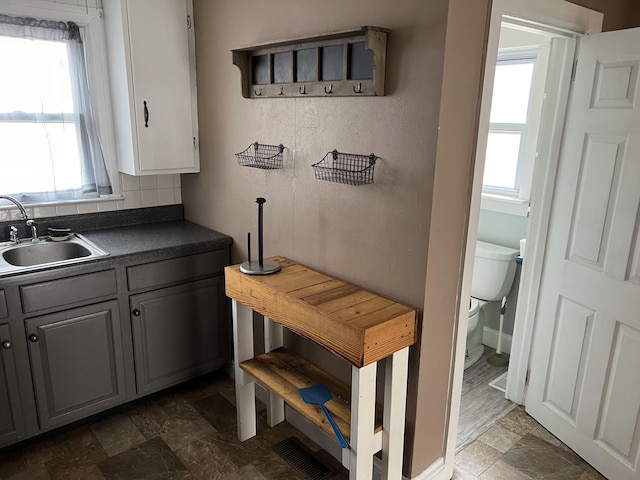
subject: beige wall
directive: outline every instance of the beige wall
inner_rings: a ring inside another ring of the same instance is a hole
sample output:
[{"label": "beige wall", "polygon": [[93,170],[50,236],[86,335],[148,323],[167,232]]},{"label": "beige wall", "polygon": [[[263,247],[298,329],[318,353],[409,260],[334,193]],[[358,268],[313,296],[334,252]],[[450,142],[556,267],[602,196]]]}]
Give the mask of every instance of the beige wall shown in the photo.
[{"label": "beige wall", "polygon": [[451,372],[455,348],[467,233],[469,222],[469,209],[474,171],[474,162],[486,38],[490,12],[491,0],[450,0],[449,5],[438,143],[430,228],[424,314],[419,371],[414,455],[410,472],[415,476],[431,465],[436,459],[422,453],[437,451],[444,455],[449,403],[451,399]]},{"label": "beige wall", "polygon": [[[232,255],[234,263],[246,259],[246,233],[257,230],[256,196],[265,196],[265,253],[284,255],[422,309],[424,301],[428,231],[437,138],[447,1],[326,0],[321,2],[238,0],[195,0],[195,15],[198,91],[202,174],[182,176],[182,192],[187,218],[230,235],[235,239]],[[390,28],[386,82],[387,96],[374,98],[243,99],[240,93],[240,71],[232,64],[230,49],[249,45],[358,27],[365,24]],[[334,148],[344,152],[368,154],[373,152],[380,157],[373,185],[356,187],[315,180],[311,166]],[[265,171],[238,166],[234,155],[256,140],[268,144],[283,144],[287,147],[284,170]],[[421,462],[441,456],[442,441],[421,447]],[[415,399],[417,349],[413,349],[410,395]],[[440,410],[431,412],[443,423],[445,412],[440,401]],[[407,417],[410,428],[414,422],[416,400]],[[447,397],[445,391],[436,393],[438,397]]]},{"label": "beige wall", "polygon": [[608,31],[628,28],[640,26],[640,5],[637,0],[568,0],[573,3],[604,13],[603,27],[603,31]]}]

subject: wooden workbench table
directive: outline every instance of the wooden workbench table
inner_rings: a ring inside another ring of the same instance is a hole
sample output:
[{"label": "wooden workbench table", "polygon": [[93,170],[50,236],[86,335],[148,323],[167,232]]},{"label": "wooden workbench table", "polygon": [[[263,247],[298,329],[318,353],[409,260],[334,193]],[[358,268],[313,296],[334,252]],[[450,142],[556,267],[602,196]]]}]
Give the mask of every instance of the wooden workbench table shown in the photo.
[{"label": "wooden workbench table", "polygon": [[[226,295],[232,299],[233,312],[234,360],[239,439],[243,441],[256,435],[255,380],[269,390],[268,423],[272,426],[284,420],[284,401],[332,436],[332,431],[319,408],[304,403],[297,392],[299,388],[322,383],[330,388],[334,398],[326,404],[350,445],[348,449],[343,449],[342,462],[349,470],[351,479],[371,479],[373,454],[382,451],[382,479],[401,479],[409,347],[416,342],[416,313],[414,309],[281,257],[271,257],[282,266],[281,271],[270,275],[248,275],[240,272],[239,265],[225,267]],[[297,355],[283,348],[283,327],[311,340],[352,365],[352,383],[350,388]],[[254,357],[252,310],[265,316],[265,354]],[[377,361],[385,360],[385,389],[382,420],[376,421],[375,393]]]}]

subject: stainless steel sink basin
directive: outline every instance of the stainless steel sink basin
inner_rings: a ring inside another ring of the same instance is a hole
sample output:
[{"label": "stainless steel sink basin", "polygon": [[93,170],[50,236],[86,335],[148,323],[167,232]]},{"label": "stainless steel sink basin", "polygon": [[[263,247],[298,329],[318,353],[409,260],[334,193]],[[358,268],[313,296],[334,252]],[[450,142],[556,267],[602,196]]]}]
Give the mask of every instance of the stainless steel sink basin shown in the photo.
[{"label": "stainless steel sink basin", "polygon": [[81,235],[75,234],[67,240],[59,242],[44,240],[37,243],[31,243],[28,239],[18,244],[8,242],[0,243],[0,276],[17,273],[22,273],[55,266],[72,264],[106,256],[109,254]]}]

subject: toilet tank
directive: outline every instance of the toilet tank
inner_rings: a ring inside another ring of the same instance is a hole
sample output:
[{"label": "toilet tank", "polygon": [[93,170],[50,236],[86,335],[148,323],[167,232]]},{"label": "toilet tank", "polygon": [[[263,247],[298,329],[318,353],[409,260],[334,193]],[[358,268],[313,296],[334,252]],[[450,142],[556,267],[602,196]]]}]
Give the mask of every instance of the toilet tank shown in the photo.
[{"label": "toilet tank", "polygon": [[518,250],[511,248],[480,241],[477,241],[472,281],[471,296],[480,299],[490,301],[501,300],[509,291],[512,285],[516,268],[516,258],[519,252]]}]

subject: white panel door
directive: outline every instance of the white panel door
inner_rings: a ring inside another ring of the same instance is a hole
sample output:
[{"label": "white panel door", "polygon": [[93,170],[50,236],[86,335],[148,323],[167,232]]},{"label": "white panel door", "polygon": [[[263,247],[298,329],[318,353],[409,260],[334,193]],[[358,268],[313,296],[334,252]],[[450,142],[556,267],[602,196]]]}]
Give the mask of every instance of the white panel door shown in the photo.
[{"label": "white panel door", "polygon": [[640,58],[640,28],[583,37],[579,42],[576,73],[569,104],[551,212],[532,349],[530,381],[526,398],[527,411],[609,479],[622,480],[640,479],[640,100],[639,78]]}]

